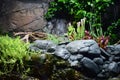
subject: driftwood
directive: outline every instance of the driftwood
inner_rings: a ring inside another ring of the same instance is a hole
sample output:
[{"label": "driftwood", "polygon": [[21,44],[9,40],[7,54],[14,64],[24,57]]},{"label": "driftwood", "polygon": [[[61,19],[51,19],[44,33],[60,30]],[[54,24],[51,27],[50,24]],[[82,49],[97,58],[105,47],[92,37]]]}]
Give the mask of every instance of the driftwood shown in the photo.
[{"label": "driftwood", "polygon": [[14,32],[14,36],[20,36],[21,40],[22,40],[26,42],[31,42],[38,39],[46,39],[47,38],[47,34],[42,32]]}]

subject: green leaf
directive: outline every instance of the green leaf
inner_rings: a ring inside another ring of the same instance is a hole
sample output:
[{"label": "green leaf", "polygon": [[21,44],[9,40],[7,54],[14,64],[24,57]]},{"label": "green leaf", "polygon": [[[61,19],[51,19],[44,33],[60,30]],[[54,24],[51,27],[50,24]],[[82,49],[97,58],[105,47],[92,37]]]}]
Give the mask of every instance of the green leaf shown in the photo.
[{"label": "green leaf", "polygon": [[95,0],[97,4],[100,0]]}]

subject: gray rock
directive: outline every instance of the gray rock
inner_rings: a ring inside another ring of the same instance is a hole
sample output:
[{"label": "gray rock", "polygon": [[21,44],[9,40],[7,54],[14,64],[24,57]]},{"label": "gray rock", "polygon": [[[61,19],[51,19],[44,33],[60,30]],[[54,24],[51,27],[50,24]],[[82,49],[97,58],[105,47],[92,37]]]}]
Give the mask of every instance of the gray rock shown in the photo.
[{"label": "gray rock", "polygon": [[64,59],[68,59],[70,56],[71,55],[67,49],[63,48],[57,48],[55,52],[54,53],[55,55]]},{"label": "gray rock", "polygon": [[106,51],[111,54],[118,55],[120,55],[120,44],[118,45],[110,45],[106,47]]},{"label": "gray rock", "polygon": [[120,75],[120,62],[116,63],[118,64],[118,71]]},{"label": "gray rock", "polygon": [[59,36],[64,35],[67,31],[67,26],[66,28],[67,22],[65,19],[53,19],[49,22],[48,22],[47,26],[42,30],[47,33],[59,35]]},{"label": "gray rock", "polygon": [[114,57],[113,61],[120,62],[120,57]]},{"label": "gray rock", "polygon": [[43,61],[44,60],[46,59],[46,54],[41,54],[40,57]]},{"label": "gray rock", "polygon": [[79,67],[80,66],[79,61],[75,60],[76,61],[69,61],[70,65],[73,67],[74,66],[75,67]]},{"label": "gray rock", "polygon": [[120,62],[118,62],[118,66],[120,67]]},{"label": "gray rock", "polygon": [[92,74],[90,75],[97,75],[100,71],[100,70],[95,62],[94,62],[90,59],[86,57],[84,57],[81,61],[83,67],[85,68],[86,72],[87,74],[87,72]]},{"label": "gray rock", "polygon": [[77,54],[77,60],[80,61],[81,61],[81,60],[84,56],[80,54]]},{"label": "gray rock", "polygon": [[120,78],[118,77],[113,78],[107,79],[110,80],[120,80]]},{"label": "gray rock", "polygon": [[[8,0],[3,1],[5,2],[4,4],[4,8],[1,8],[0,10],[1,10],[3,14],[1,18],[0,19],[0,24],[3,32],[19,32],[24,31],[22,32],[27,32],[42,31],[42,30],[47,23],[47,22],[44,18],[44,16],[47,11],[49,6],[47,2],[46,4],[44,0],[24,0],[26,1],[22,0],[13,0],[15,1],[11,0],[12,1]],[[9,16],[6,16],[7,15]],[[5,27],[2,27],[3,26]]]},{"label": "gray rock", "polygon": [[94,58],[93,60],[96,64],[101,65],[103,64],[103,59],[101,58]]},{"label": "gray rock", "polygon": [[108,65],[106,62],[103,66],[104,71],[106,68],[108,70],[109,63]]},{"label": "gray rock", "polygon": [[101,57],[103,60],[107,60],[106,59],[104,56],[100,55],[100,59]]},{"label": "gray rock", "polygon": [[97,75],[97,79],[95,80],[108,80],[108,77],[110,77],[110,75],[108,71],[103,70]]},{"label": "gray rock", "polygon": [[61,48],[59,47],[63,48],[66,48],[66,45],[62,44],[64,45],[58,45],[57,48]]},{"label": "gray rock", "polygon": [[77,52],[82,53],[88,53],[93,55],[96,56],[100,55],[100,50],[98,44],[93,40],[75,40],[77,41],[70,42],[70,43],[66,45],[67,50],[71,53],[74,54],[75,53],[79,53]]},{"label": "gray rock", "polygon": [[119,71],[119,67],[117,63],[115,62],[113,62],[109,64],[108,68],[110,72],[117,73],[118,75]]},{"label": "gray rock", "polygon": [[105,78],[107,76],[105,74],[99,73],[97,76],[97,78],[100,78],[97,80],[100,80],[101,77],[101,80]]},{"label": "gray rock", "polygon": [[78,57],[76,55],[72,55],[68,58],[72,61],[76,61]]},{"label": "gray rock", "polygon": [[108,59],[110,56],[110,54],[104,50],[105,49],[100,48],[101,52],[101,55]]},{"label": "gray rock", "polygon": [[41,50],[39,48],[34,46],[31,44],[30,43],[29,49],[32,51],[39,52]]},{"label": "gray rock", "polygon": [[66,45],[66,49],[71,53],[75,53],[78,52],[81,47],[79,47],[81,43],[81,41],[79,40],[71,42],[70,43]]},{"label": "gray rock", "polygon": [[109,61],[112,62],[115,58],[114,54],[113,56],[112,54],[109,58]]},{"label": "gray rock", "polygon": [[92,46],[92,43],[89,50],[88,53],[95,54],[100,54],[100,49],[97,43],[93,40],[91,40],[90,43],[93,42],[94,44]]},{"label": "gray rock", "polygon": [[72,55],[68,58],[72,61],[80,60],[79,61],[83,58],[83,55],[79,54],[75,54],[77,55]]},{"label": "gray rock", "polygon": [[34,41],[33,45],[34,43],[33,47],[34,46],[40,49],[47,50],[52,49],[56,49],[56,44],[54,42],[47,40],[38,40]]}]

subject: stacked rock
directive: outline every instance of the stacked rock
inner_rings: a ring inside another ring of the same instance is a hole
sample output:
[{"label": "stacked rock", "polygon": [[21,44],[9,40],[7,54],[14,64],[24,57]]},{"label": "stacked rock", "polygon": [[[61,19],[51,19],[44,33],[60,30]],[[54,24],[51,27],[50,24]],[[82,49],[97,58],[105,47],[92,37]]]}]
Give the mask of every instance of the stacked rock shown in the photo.
[{"label": "stacked rock", "polygon": [[30,46],[30,50],[35,51],[41,51],[44,53],[42,54],[49,53],[65,60],[69,62],[71,66],[71,68],[73,68],[83,73],[85,76],[101,80],[106,79],[110,77],[114,77],[120,74],[120,45],[110,45],[105,49],[100,48],[96,42],[97,41],[91,40],[77,40],[70,42],[68,42],[60,44],[55,44],[54,42],[46,40],[37,40],[32,44]]}]

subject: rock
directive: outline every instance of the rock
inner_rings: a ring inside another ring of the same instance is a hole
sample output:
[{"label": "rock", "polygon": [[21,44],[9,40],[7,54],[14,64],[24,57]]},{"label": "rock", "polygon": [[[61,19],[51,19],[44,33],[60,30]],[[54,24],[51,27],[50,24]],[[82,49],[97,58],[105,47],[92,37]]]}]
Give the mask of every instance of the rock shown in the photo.
[{"label": "rock", "polygon": [[79,67],[80,65],[78,61],[76,60],[74,61],[70,61],[69,60],[70,66],[74,67],[72,66],[76,67]]},{"label": "rock", "polygon": [[75,55],[77,56],[77,60],[80,61],[81,61],[81,60],[84,56],[80,54]]},{"label": "rock", "polygon": [[97,79],[95,80],[108,80],[108,79],[110,76],[109,72],[104,70],[103,70],[97,75]]},{"label": "rock", "polygon": [[106,78],[106,75],[101,73],[100,72],[97,76],[98,79],[96,80],[101,80]]},{"label": "rock", "polygon": [[102,58],[94,58],[93,60],[96,64],[101,65],[104,63]]},{"label": "rock", "polygon": [[55,51],[56,50],[56,46],[52,46],[48,48],[47,51],[47,52],[51,53]]},{"label": "rock", "polygon": [[39,48],[34,46],[31,44],[29,47],[30,50],[32,51],[39,52],[41,50]]},{"label": "rock", "polygon": [[101,57],[103,60],[107,60],[106,59],[104,56],[100,55],[100,59]]},{"label": "rock", "polygon": [[101,55],[105,57],[107,60],[110,56],[111,55],[104,50],[104,49],[100,48],[101,52]]},{"label": "rock", "polygon": [[46,54],[41,54],[40,57],[43,61],[44,60],[46,59]]},{"label": "rock", "polygon": [[115,57],[114,56],[113,61],[118,62],[120,62],[120,57]]},{"label": "rock", "polygon": [[43,27],[45,27],[47,23],[47,22],[44,17],[44,15],[47,11],[49,5],[43,0],[24,0],[26,1],[22,0],[15,0],[13,1],[7,0],[5,4],[4,2],[4,8],[2,10],[3,15],[2,16],[0,19],[0,25],[4,26],[3,28],[2,26],[2,31],[5,32],[9,32],[7,31],[11,32],[14,31],[12,32],[25,31],[42,31]]},{"label": "rock", "polygon": [[109,57],[109,61],[110,61],[113,62],[111,61],[120,62],[120,56],[111,55],[113,56]]},{"label": "rock", "polygon": [[81,60],[83,57],[83,55],[79,54],[75,55],[72,55],[68,58],[72,61]]},{"label": "rock", "polygon": [[86,57],[84,57],[81,61],[81,66],[82,66],[84,71],[86,72],[84,73],[90,76],[96,76],[100,71],[100,70],[95,62],[94,62],[90,59]]},{"label": "rock", "polygon": [[110,63],[108,67],[109,71],[113,73],[113,74],[117,73],[116,74],[120,73],[119,71],[119,67],[117,63],[115,62],[111,62],[113,63]]},{"label": "rock", "polygon": [[115,78],[111,78],[107,80],[120,80],[119,76],[118,79],[116,76]]},{"label": "rock", "polygon": [[69,59],[72,61],[78,60],[76,59],[79,58],[75,55],[71,55]]},{"label": "rock", "polygon": [[120,67],[120,62],[118,62],[118,66]]},{"label": "rock", "polygon": [[80,63],[79,62],[83,57],[83,55],[78,54],[76,55],[70,55],[70,58],[69,56],[68,60],[72,67],[73,66],[79,68],[80,67]]},{"label": "rock", "polygon": [[[119,73],[120,74],[120,62],[116,63],[118,64],[118,71]],[[119,74],[119,77],[120,77],[120,75]]]},{"label": "rock", "polygon": [[67,21],[64,19],[53,19],[49,22],[48,22],[47,26],[44,28],[44,32],[52,34],[55,34],[60,36],[65,34],[67,31],[67,26],[66,28],[67,24]]},{"label": "rock", "polygon": [[103,70],[108,71],[108,68],[109,64],[105,63],[103,66]]},{"label": "rock", "polygon": [[[67,50],[72,54],[79,53],[85,55],[88,55],[90,58],[91,56],[95,57],[100,55],[100,50],[98,44],[93,40],[75,40],[77,41],[73,41],[66,45]],[[88,53],[89,54],[87,54],[87,53]]]},{"label": "rock", "polygon": [[64,44],[60,45],[58,45],[57,48],[66,48],[66,45]]},{"label": "rock", "polygon": [[[115,77],[119,75],[120,73],[120,58],[119,53],[110,53],[108,49],[107,50],[107,51],[103,49],[98,47],[98,46],[94,40],[78,40],[68,43],[57,44],[57,45],[51,41],[45,40],[37,40],[32,44],[30,45],[30,49],[35,51],[44,50],[53,54],[52,55],[54,58],[54,55],[61,59],[65,60],[65,61],[69,62],[67,66],[78,71],[83,74],[83,75],[87,77],[94,78],[96,80],[106,80],[110,77]],[[42,54],[40,57],[40,55],[36,56],[36,55],[31,58],[34,61],[40,61],[37,63],[43,63],[46,59],[46,54]],[[91,56],[95,56],[93,57],[91,59]],[[114,52],[114,47],[113,50]]]},{"label": "rock", "polygon": [[54,42],[47,40],[36,40],[35,42],[34,40],[33,46],[34,46],[40,49],[47,50],[51,52],[50,50],[55,51],[56,47],[56,44]]},{"label": "rock", "polygon": [[109,57],[109,61],[112,62],[114,60],[115,56],[113,55],[112,55]]},{"label": "rock", "polygon": [[105,60],[104,63],[105,64],[109,64],[112,63],[108,60]]},{"label": "rock", "polygon": [[111,54],[120,56],[120,44],[118,45],[111,45],[106,47],[106,51]]},{"label": "rock", "polygon": [[64,35],[59,37],[60,43],[57,45],[66,45],[70,42],[68,38]]},{"label": "rock", "polygon": [[100,53],[100,49],[97,43],[93,40],[92,40],[88,43],[94,43],[89,45],[90,47],[89,51],[87,52],[89,53],[97,55],[101,54]]},{"label": "rock", "polygon": [[70,56],[71,55],[67,49],[63,48],[57,48],[55,52],[54,53],[55,55],[64,59],[68,59]]}]

